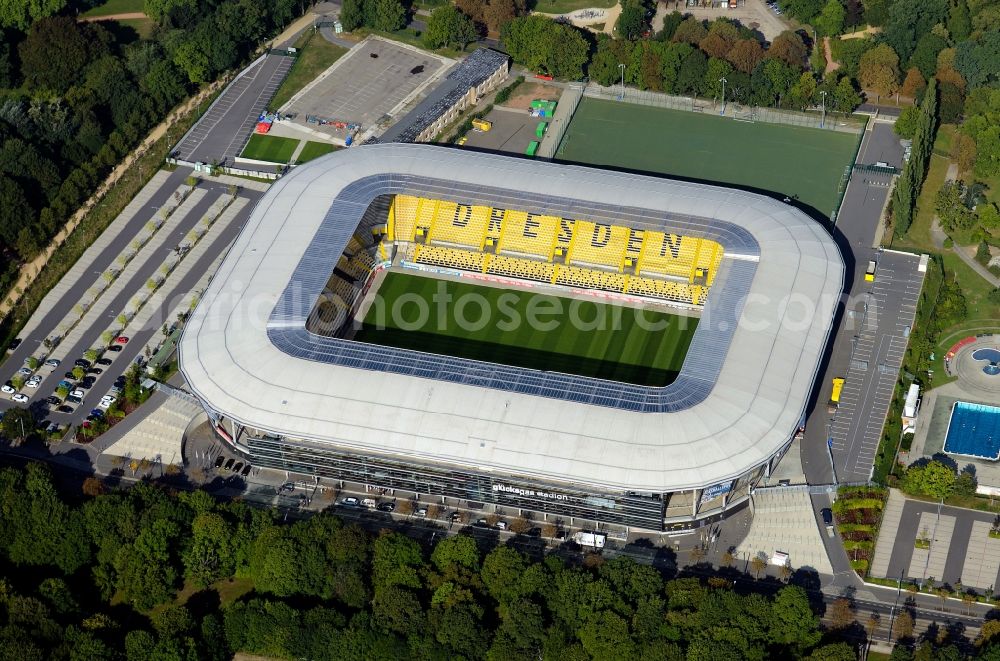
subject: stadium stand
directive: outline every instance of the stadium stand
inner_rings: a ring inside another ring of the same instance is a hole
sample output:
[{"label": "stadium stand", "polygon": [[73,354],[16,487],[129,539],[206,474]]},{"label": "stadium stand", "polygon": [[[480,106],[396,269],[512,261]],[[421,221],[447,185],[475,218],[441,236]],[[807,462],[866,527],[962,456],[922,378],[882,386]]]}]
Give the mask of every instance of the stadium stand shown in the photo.
[{"label": "stadium stand", "polygon": [[520,211],[508,210],[504,217],[496,252],[510,252],[531,255],[551,259],[555,247],[556,235],[559,229],[559,218],[551,216],[544,216]]},{"label": "stadium stand", "polygon": [[570,263],[586,263],[613,267],[619,271],[623,269],[626,248],[630,233],[627,227],[593,223],[588,221],[578,220],[573,229],[573,236],[568,250],[567,259]]},{"label": "stadium stand", "polygon": [[417,245],[415,253],[415,262],[448,267],[463,270],[478,272],[483,272],[485,268],[485,261],[488,255],[484,253],[433,246]]},{"label": "stadium stand", "polygon": [[511,257],[504,255],[495,255],[490,261],[487,268],[487,273],[543,282],[552,283],[555,277],[556,265],[546,262]]},{"label": "stadium stand", "polygon": [[[535,214],[520,210],[474,206],[456,202],[396,195],[388,209],[387,237],[389,241],[416,242],[412,257],[415,262],[556,284],[631,294],[696,305],[703,304],[723,254],[722,248],[715,241],[655,231],[644,231],[618,225]],[[363,250],[341,264],[342,270],[359,279],[374,266],[374,259]]]}]

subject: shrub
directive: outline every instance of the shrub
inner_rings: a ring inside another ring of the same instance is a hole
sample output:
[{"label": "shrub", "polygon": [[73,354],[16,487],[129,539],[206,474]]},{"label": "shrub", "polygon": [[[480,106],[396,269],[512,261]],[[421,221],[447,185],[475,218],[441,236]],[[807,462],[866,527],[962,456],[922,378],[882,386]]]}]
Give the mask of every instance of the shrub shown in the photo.
[{"label": "shrub", "polygon": [[511,84],[505,87],[498,92],[497,92],[494,103],[498,104],[502,104],[509,100],[514,90],[525,81],[523,76],[518,76]]}]

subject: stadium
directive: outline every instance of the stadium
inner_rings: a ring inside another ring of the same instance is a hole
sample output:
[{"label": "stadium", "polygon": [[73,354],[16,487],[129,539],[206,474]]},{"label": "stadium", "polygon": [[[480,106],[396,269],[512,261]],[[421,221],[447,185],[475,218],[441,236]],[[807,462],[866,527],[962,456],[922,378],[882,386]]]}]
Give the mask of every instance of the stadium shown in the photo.
[{"label": "stadium", "polygon": [[[293,170],[262,197],[186,326],[180,345],[180,368],[221,440],[252,463],[457,507],[487,507],[540,519],[665,531],[697,528],[746,502],[754,485],[772,470],[797,434],[830,331],[844,276],[843,259],[825,230],[793,207],[760,195],[725,188],[418,144],[378,144],[338,152]],[[538,307],[551,312],[543,323],[529,317]],[[503,310],[506,326],[489,322]]]}]

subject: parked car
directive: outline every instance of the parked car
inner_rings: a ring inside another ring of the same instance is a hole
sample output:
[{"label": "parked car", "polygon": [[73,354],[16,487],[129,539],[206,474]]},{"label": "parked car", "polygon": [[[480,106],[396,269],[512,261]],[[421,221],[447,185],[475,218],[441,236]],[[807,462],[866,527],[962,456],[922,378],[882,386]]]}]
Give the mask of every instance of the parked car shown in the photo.
[{"label": "parked car", "polygon": [[26,395],[21,393],[17,393],[12,396],[12,400],[19,403],[25,403],[29,401],[29,397]]},{"label": "parked car", "polygon": [[74,404],[78,404],[82,403],[82,398],[71,394],[71,395],[67,396],[66,401]]},{"label": "parked car", "polygon": [[113,345],[108,348],[108,351],[117,353],[122,351],[122,346],[118,345]]},{"label": "parked car", "polygon": [[125,336],[117,336],[119,337],[115,338],[115,343],[116,343],[120,345],[124,345],[128,343],[129,342],[129,338]]},{"label": "parked car", "polygon": [[4,384],[3,386],[0,386],[0,391],[7,394],[12,394],[17,391],[12,385],[8,384]]},{"label": "parked car", "polygon": [[8,351],[13,351],[17,349],[22,342],[22,338],[16,338],[12,340],[8,347]]},{"label": "parked car", "polygon": [[53,395],[46,398],[46,403],[53,406],[57,406],[61,404],[61,399]]},{"label": "parked car", "polygon": [[26,367],[21,367],[18,371],[18,373],[22,375],[29,376],[33,374],[33,370],[25,366]]},{"label": "parked car", "polygon": [[221,467],[225,459],[224,455],[219,455],[216,459],[214,465],[217,469]]},{"label": "parked car", "polygon": [[66,405],[61,405],[55,409],[59,412],[64,413],[72,413],[74,409],[70,406]]},{"label": "parked car", "polygon": [[377,503],[376,510],[383,512],[393,512],[395,509],[395,503],[390,501],[386,502]]},{"label": "parked car", "polygon": [[232,470],[234,473],[238,473],[242,470],[243,466],[243,462],[238,462],[233,466]]},{"label": "parked car", "polygon": [[252,465],[248,463],[244,467],[241,473],[241,475],[245,477],[248,476],[251,471],[252,467]]},{"label": "parked car", "polygon": [[71,397],[83,398],[86,394],[82,389],[74,389],[70,394]]},{"label": "parked car", "polygon": [[229,459],[228,459],[224,466],[224,470],[228,470],[227,471],[231,469],[235,461],[235,459],[231,458]]},{"label": "parked car", "polygon": [[508,524],[504,521],[498,521],[495,525],[495,527],[499,530],[507,530]]},{"label": "parked car", "polygon": [[341,504],[345,506],[354,507],[360,506],[360,499],[353,497],[347,497],[341,500]]},{"label": "parked car", "polygon": [[81,367],[85,369],[90,367],[91,363],[87,360],[82,358],[74,361],[74,366]]},{"label": "parked car", "polygon": [[26,387],[31,388],[37,388],[39,385],[41,381],[40,379],[30,379],[25,383]]},{"label": "parked car", "polygon": [[426,517],[428,513],[428,511],[427,507],[420,507],[419,509],[418,507],[414,513],[416,517]]},{"label": "parked car", "polygon": [[111,359],[107,358],[101,358],[96,361],[97,366],[98,365],[107,366],[111,365],[113,361]]},{"label": "parked car", "polygon": [[834,523],[832,511],[830,508],[822,508],[821,513],[822,519],[828,535],[830,537],[834,537]]},{"label": "parked car", "polygon": [[52,358],[46,360],[44,364],[47,366],[52,367],[54,368],[59,366],[60,362],[60,360]]},{"label": "parked car", "polygon": [[99,375],[103,373],[103,369],[102,369],[98,367],[92,367],[86,370],[88,374]]},{"label": "parked car", "polygon": [[57,388],[65,388],[68,390],[72,390],[74,385],[72,381],[62,380],[58,383]]},{"label": "parked car", "polygon": [[89,417],[98,418],[103,418],[104,416],[104,412],[98,408],[94,408],[90,413]]}]

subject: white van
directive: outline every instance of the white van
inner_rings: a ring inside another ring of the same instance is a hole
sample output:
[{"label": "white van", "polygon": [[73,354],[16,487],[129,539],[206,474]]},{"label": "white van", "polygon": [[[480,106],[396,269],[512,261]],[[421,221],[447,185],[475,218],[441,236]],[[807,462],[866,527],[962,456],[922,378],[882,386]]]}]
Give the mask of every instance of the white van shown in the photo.
[{"label": "white van", "polygon": [[376,505],[376,501],[370,498],[366,498],[362,500],[362,506],[371,509],[375,509]]}]

